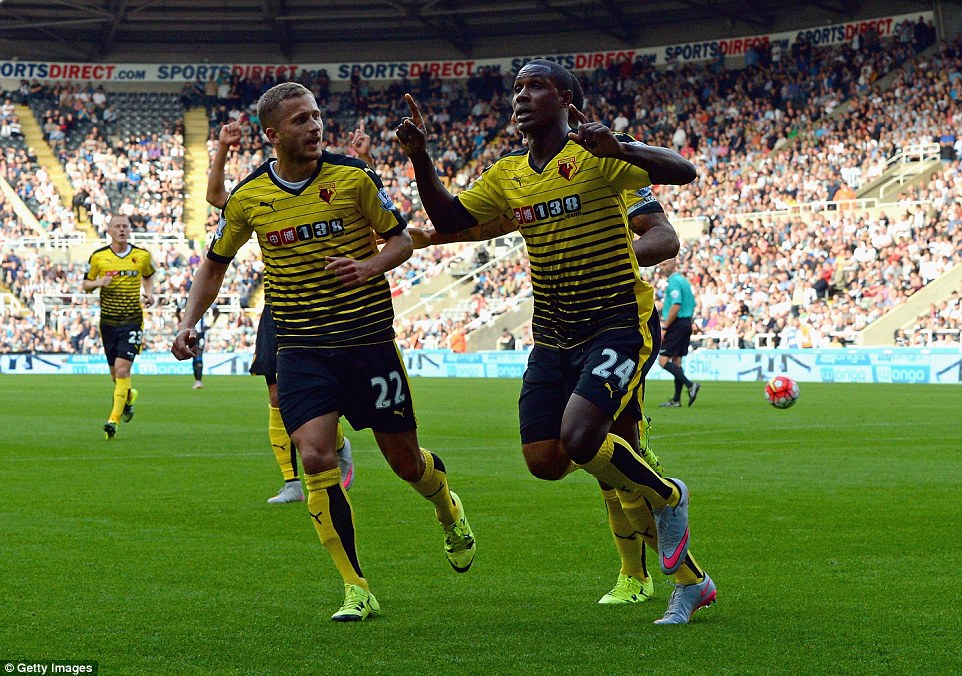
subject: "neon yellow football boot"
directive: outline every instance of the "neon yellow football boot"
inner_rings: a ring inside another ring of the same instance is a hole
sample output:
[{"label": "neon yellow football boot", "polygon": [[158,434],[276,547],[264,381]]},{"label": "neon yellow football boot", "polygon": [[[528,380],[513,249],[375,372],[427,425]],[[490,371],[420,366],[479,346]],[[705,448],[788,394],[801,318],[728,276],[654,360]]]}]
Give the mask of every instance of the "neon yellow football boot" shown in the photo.
[{"label": "neon yellow football boot", "polygon": [[456,572],[464,573],[471,567],[476,553],[476,544],[473,532],[466,519],[464,510],[460,498],[452,490],[451,497],[457,508],[459,516],[452,525],[443,529],[445,537],[444,548],[449,562]]},{"label": "neon yellow football boot", "polygon": [[653,596],[654,590],[653,578],[643,578],[631,576],[620,573],[615,586],[599,600],[599,604],[627,604],[640,603],[646,601]]},{"label": "neon yellow football boot", "polygon": [[379,613],[380,609],[379,605],[372,593],[360,586],[351,584],[345,584],[345,600],[339,610],[330,618],[335,622],[351,622],[362,621]]}]

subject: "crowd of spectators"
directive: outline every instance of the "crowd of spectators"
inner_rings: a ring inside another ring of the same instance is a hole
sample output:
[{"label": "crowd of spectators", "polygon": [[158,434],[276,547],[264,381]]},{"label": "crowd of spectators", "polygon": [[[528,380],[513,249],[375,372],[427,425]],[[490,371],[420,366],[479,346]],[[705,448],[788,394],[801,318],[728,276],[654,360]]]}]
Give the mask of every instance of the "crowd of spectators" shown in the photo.
[{"label": "crowd of spectators", "polygon": [[[703,345],[725,347],[842,345],[866,325],[960,261],[959,163],[947,157],[943,170],[926,185],[899,195],[899,206],[879,212],[836,207],[807,216],[737,215],[782,210],[797,204],[847,199],[883,173],[888,159],[907,145],[936,142],[955,151],[953,131],[962,121],[962,43],[956,41],[925,52],[935,39],[931,25],[921,20],[898,26],[894,38],[883,42],[870,32],[838,47],[816,48],[800,37],[791,45],[751,50],[743,68],[727,69],[724,60],[655,68],[643,60],[618,62],[583,76],[587,116],[649,143],[675,148],[698,166],[698,179],[687,187],[658,189],[658,197],[674,217],[703,217],[707,234],[686,246],[686,261],[702,308],[697,333]],[[377,88],[353,74],[348,89],[335,92],[326,73],[300,78],[314,93],[324,116],[326,148],[348,154],[347,133],[362,125],[372,138],[376,172],[412,226],[426,225],[410,166],[394,139],[394,129],[407,110],[402,93],[414,92],[426,116],[441,178],[454,193],[468,185],[486,165],[519,143],[510,117],[510,75],[483,68],[464,83],[426,76]],[[88,86],[29,87],[29,95],[47,102],[43,117],[52,124],[48,136],[96,219],[114,209],[140,220],[145,231],[175,234],[181,226],[184,141],[178,123],[125,139],[111,137],[111,94]],[[530,290],[524,257],[483,270],[471,299],[437,315],[402,316],[396,325],[403,347],[459,347],[467,334],[515,306]],[[183,107],[203,106],[209,115],[211,152],[220,126],[231,119],[242,122],[242,142],[227,163],[228,188],[270,156],[256,117],[256,99],[276,81],[235,77],[187,84],[178,99]],[[481,249],[471,246],[424,250],[389,275],[394,293],[402,294]],[[953,306],[933,309],[929,322],[952,321]],[[83,138],[71,150],[69,141],[80,127]],[[208,210],[208,228],[215,228],[218,213]],[[0,204],[0,215],[6,229],[9,209]],[[67,124],[62,140],[53,128]]]},{"label": "crowd of spectators", "polygon": [[[917,56],[926,43],[908,44],[895,40],[815,50],[800,37],[777,61],[761,59],[741,70],[727,70],[715,63],[706,66],[686,65],[667,71],[655,69],[643,62],[607,69],[586,86],[589,118],[601,120],[650,144],[674,148],[694,162],[699,170],[695,183],[658,193],[678,216],[716,218],[731,211],[750,212],[784,209],[794,204],[832,200],[843,186],[856,189],[884,170],[885,162],[902,144],[937,138],[934,128],[903,132],[905,111],[885,108],[886,115],[872,115],[896,94],[884,81],[886,75],[907,71],[938,80],[943,60],[958,61],[958,43],[942,57]],[[927,99],[925,103],[938,106],[943,104]],[[839,108],[843,102],[854,109]]]},{"label": "crowd of spectators", "polygon": [[[58,352],[92,354],[103,352],[99,332],[99,295],[83,293],[81,283],[86,271],[86,262],[54,263],[49,256],[28,249],[18,254],[7,250],[0,260],[0,284],[8,288],[19,299],[20,305],[0,304],[0,322],[3,326],[4,339],[0,345],[0,352]],[[245,247],[230,267],[219,297],[214,304],[218,315],[209,334],[211,348],[223,351],[253,350],[256,331],[249,302],[252,294],[263,282],[263,265],[254,247]],[[195,271],[201,260],[201,253],[195,249],[186,257],[171,245],[152,252],[157,271],[155,278],[155,305],[145,312],[145,350],[169,350]]]},{"label": "crowd of spectators", "polygon": [[527,256],[517,255],[509,259],[500,259],[481,266],[470,275],[473,286],[470,296],[452,308],[437,313],[426,310],[398,315],[395,323],[398,345],[405,349],[425,349],[446,348],[462,352],[467,349],[467,334],[496,320],[500,316],[516,308],[532,295]]},{"label": "crowd of spectators", "polygon": [[62,163],[74,191],[71,200],[79,218],[81,209],[86,211],[97,233],[104,235],[110,215],[116,211],[130,216],[134,231],[183,236],[184,182],[184,157],[182,108],[161,104],[177,101],[172,95],[139,95],[127,93],[107,93],[102,86],[71,84],[32,87],[25,101],[34,112],[48,143]]},{"label": "crowd of spectators", "polygon": [[894,339],[894,344],[901,346],[959,346],[962,333],[962,284],[949,299],[932,305],[924,315],[920,316],[914,324],[907,330],[901,329],[897,330]]},{"label": "crowd of spectators", "polygon": [[848,345],[854,341],[856,333],[954,266],[962,264],[962,228],[948,228],[923,205],[911,203],[904,208],[894,207],[885,212],[841,211],[821,213],[807,222],[799,220],[750,221],[744,225],[731,218],[691,245],[684,255],[686,271],[695,289],[699,305],[695,325],[696,335],[705,346],[732,348],[759,347],[820,347]]},{"label": "crowd of spectators", "polygon": [[[925,183],[901,195],[899,202],[877,211],[840,208],[815,214],[807,220],[772,216],[740,222],[731,215],[715,225],[700,240],[690,243],[684,256],[700,305],[695,328],[701,342],[708,347],[820,347],[851,344],[857,332],[962,262],[962,161],[949,161]],[[959,344],[959,335],[951,304],[929,312],[929,331],[902,332],[898,342],[910,345]],[[936,328],[932,323],[943,319],[947,322]]]},{"label": "crowd of spectators", "polygon": [[65,162],[65,169],[76,191],[75,198],[81,207],[86,209],[96,232],[104,235],[111,213],[120,213],[130,217],[134,231],[179,237],[184,235],[183,215],[184,205],[184,152],[182,132],[165,129],[162,133],[128,138],[126,142],[111,145],[95,127],[86,136],[82,145],[68,155]]},{"label": "crowd of spectators", "polygon": [[36,217],[38,225],[32,226],[19,217],[9,199],[0,191],[0,236],[11,239],[72,233],[75,229],[74,219],[70,211],[62,206],[59,196],[44,168],[38,164],[36,154],[25,142],[20,121],[16,111],[12,96],[0,95],[3,103],[0,107],[0,174]]}]

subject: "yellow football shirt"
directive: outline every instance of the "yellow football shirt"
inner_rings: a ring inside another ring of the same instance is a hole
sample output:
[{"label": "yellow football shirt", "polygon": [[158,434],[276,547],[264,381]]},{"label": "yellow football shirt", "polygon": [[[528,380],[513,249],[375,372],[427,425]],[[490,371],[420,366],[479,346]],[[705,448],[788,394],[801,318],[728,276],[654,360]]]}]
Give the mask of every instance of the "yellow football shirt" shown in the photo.
[{"label": "yellow football shirt", "polygon": [[627,223],[625,194],[651,185],[647,172],[621,160],[597,157],[570,140],[541,170],[531,165],[527,149],[508,154],[491,165],[474,184],[457,196],[462,206],[481,224],[507,212],[511,213],[527,245],[534,299],[532,330],[536,343],[549,347],[568,348],[578,345],[605,331],[622,328],[638,328],[649,317],[653,304],[653,288],[640,278],[638,263],[631,246],[632,236]]},{"label": "yellow football shirt", "polygon": [[223,210],[221,221],[207,256],[222,263],[230,262],[243,244],[256,234],[265,266],[265,284],[269,286],[273,315],[276,321],[279,349],[295,346],[339,347],[387,342],[394,339],[392,303],[389,282],[382,274],[353,289],[344,286],[333,272],[325,270],[328,255],[363,260],[377,254],[375,232],[386,238],[404,230],[406,223],[390,199],[377,175],[359,160],[324,151],[315,175],[295,189],[274,175],[272,159],[254,171],[233,189]]},{"label": "yellow football shirt", "polygon": [[125,253],[118,255],[108,245],[93,252],[89,258],[86,279],[93,280],[105,275],[113,277],[111,284],[100,288],[101,323],[114,326],[144,322],[141,300],[142,279],[151,277],[156,271],[153,265],[150,254],[147,250],[130,244]]}]

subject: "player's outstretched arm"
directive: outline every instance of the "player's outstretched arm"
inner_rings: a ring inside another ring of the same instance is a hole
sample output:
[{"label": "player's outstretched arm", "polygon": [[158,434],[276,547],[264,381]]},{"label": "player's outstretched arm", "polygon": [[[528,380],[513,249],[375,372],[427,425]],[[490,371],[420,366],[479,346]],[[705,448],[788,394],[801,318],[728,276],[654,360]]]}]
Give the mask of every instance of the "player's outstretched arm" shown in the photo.
[{"label": "player's outstretched arm", "polygon": [[514,221],[503,214],[502,216],[482,224],[477,225],[455,233],[440,233],[434,228],[408,228],[415,250],[430,246],[460,242],[483,241],[495,238],[516,230],[518,226]]},{"label": "player's outstretched arm", "polygon": [[172,353],[179,361],[198,356],[201,352],[195,327],[200,319],[217,297],[229,265],[206,258],[196,270],[190,289],[186,305],[180,319],[179,328],[171,347]]},{"label": "player's outstretched arm", "polygon": [[685,185],[695,180],[696,176],[695,166],[672,149],[635,143],[621,143],[622,154],[620,158],[647,171],[652,184],[677,185]]},{"label": "player's outstretched arm", "polygon": [[441,182],[426,146],[427,132],[419,106],[410,94],[405,94],[405,98],[411,113],[410,117],[405,117],[397,128],[396,135],[404,152],[411,160],[418,186],[418,192],[423,206],[437,231],[444,233],[454,233],[475,225],[475,221]]},{"label": "player's outstretched arm", "polygon": [[641,213],[632,217],[629,224],[632,231],[639,236],[632,244],[639,265],[643,267],[650,267],[675,257],[680,249],[680,241],[674,228],[664,212]]},{"label": "player's outstretched arm", "polygon": [[569,133],[569,139],[577,143],[598,157],[610,157],[619,159],[644,169],[648,174],[652,184],[684,185],[693,181],[696,176],[696,170],[693,164],[674,151],[669,149],[637,143],[620,142],[608,127],[599,122],[589,122],[587,117],[573,105],[569,105],[569,118],[579,122],[578,129]]},{"label": "player's outstretched arm", "polygon": [[223,208],[229,195],[225,185],[225,165],[230,146],[239,143],[241,136],[241,128],[239,122],[235,121],[221,127],[218,137],[218,144],[212,159],[207,182],[206,201],[216,208]]}]

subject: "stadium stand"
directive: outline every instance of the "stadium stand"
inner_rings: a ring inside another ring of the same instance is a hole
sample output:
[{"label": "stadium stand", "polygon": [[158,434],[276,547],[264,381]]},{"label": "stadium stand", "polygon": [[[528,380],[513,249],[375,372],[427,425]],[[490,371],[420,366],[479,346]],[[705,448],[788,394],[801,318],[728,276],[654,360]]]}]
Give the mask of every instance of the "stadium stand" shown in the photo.
[{"label": "stadium stand", "polygon": [[32,89],[26,100],[44,135],[44,139],[57,156],[70,181],[71,199],[78,219],[83,211],[88,215],[95,233],[103,236],[108,215],[116,209],[131,216],[136,230],[171,236],[183,237],[183,162],[184,158],[182,124],[183,106],[175,95],[116,92],[108,94],[102,87],[56,84],[50,87],[42,85]]},{"label": "stadium stand", "polygon": [[[695,342],[704,347],[813,347],[859,343],[862,331],[959,266],[962,248],[959,156],[962,145],[952,134],[962,120],[958,89],[962,80],[962,42],[933,44],[933,34],[905,21],[889,40],[861,39],[835,47],[816,47],[800,37],[786,50],[750,49],[741,68],[730,68],[722,61],[655,68],[640,58],[582,74],[588,116],[649,143],[675,148],[699,167],[697,182],[677,189],[660,188],[657,195],[687,238],[684,255],[701,306]],[[207,152],[212,152],[220,125],[235,118],[243,122],[243,140],[226,165],[229,186],[271,155],[257,124],[255,100],[275,79],[236,77],[186,84],[181,94],[112,92],[86,85],[40,85],[5,94],[0,133],[3,175],[40,223],[40,234],[71,233],[76,225],[57,206],[47,175],[15,131],[13,101],[25,99],[72,182],[77,213],[86,211],[98,232],[112,209],[132,216],[144,241],[155,245],[171,299],[186,291],[191,265],[179,266],[166,259],[198,254],[184,233],[184,111],[203,108],[209,125]],[[347,134],[362,123],[372,137],[376,171],[412,226],[427,225],[408,164],[394,142],[393,130],[406,111],[401,94],[411,90],[423,105],[435,145],[452,149],[437,155],[441,179],[454,191],[467,186],[489,162],[518,144],[510,118],[510,76],[483,69],[466,81],[425,78],[376,86],[354,74],[344,90],[334,90],[325,72],[299,79],[315,93],[325,118],[325,143],[332,151],[347,152]],[[523,310],[530,290],[525,257],[500,242],[424,250],[389,275],[399,309],[397,329],[401,347],[441,347],[494,348],[491,326],[509,312],[519,347],[531,341]],[[22,221],[8,196],[0,198],[0,224],[4,237],[4,282],[12,296],[3,309],[16,329],[3,349],[83,350],[89,326],[81,317],[93,301],[65,291],[81,266],[73,262],[53,281],[46,276],[44,254],[19,249],[17,242],[38,234]],[[959,285],[954,295],[917,308],[917,317],[892,331],[891,343],[959,344]],[[217,327],[249,339],[250,318],[243,308],[257,303],[261,269],[254,254],[239,263]],[[158,349],[164,349],[160,331],[174,320],[176,307],[154,318]],[[897,178],[893,158],[927,159]],[[216,226],[216,211],[201,206],[208,233]]]},{"label": "stadium stand", "polygon": [[[70,236],[75,230],[75,221],[69,210],[63,207],[58,192],[51,181],[48,172],[40,163],[32,147],[28,146],[22,133],[18,115],[12,112],[2,115],[2,130],[0,134],[0,176],[5,182],[7,187],[0,198],[5,206],[0,231],[4,238],[17,239],[25,237]],[[29,210],[33,217],[18,211],[12,201],[16,196]]]}]

